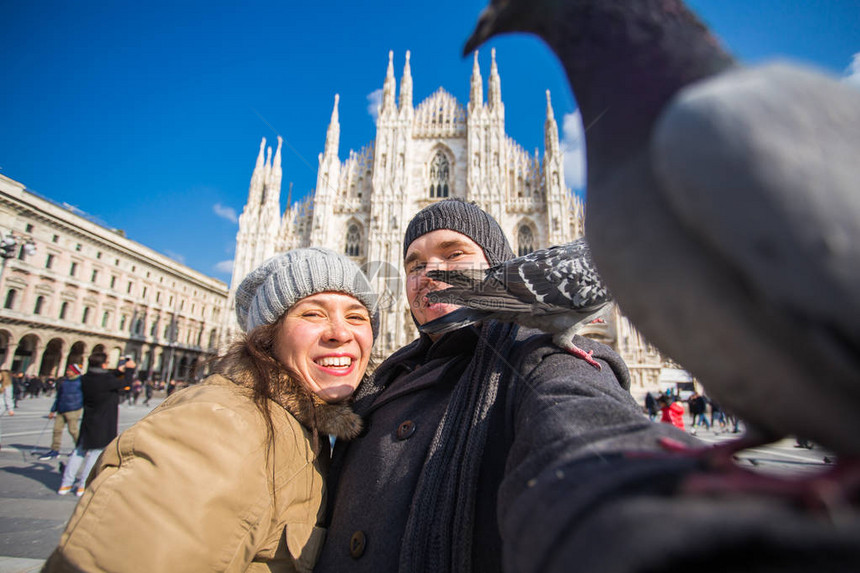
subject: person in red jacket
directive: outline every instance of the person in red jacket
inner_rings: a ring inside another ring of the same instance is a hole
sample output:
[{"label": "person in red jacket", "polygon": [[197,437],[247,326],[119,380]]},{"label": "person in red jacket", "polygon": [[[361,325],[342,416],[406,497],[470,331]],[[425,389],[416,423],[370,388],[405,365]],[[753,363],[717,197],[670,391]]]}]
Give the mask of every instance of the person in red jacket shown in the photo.
[{"label": "person in red jacket", "polygon": [[661,422],[671,424],[682,430],[685,429],[683,418],[684,414],[684,408],[677,399],[677,397],[671,398],[664,396],[660,400],[662,417],[661,418]]}]

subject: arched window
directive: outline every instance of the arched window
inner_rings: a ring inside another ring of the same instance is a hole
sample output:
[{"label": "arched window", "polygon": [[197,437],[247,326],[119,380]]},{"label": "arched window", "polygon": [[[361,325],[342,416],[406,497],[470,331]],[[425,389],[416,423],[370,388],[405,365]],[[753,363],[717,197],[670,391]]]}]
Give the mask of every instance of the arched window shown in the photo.
[{"label": "arched window", "polygon": [[40,315],[42,312],[44,304],[45,298],[44,296],[38,296],[36,300],[34,309],[33,313],[36,315]]},{"label": "arched window", "polygon": [[86,306],[88,307],[84,307],[83,311],[82,320],[81,322],[86,325],[89,317],[90,310],[90,307]]},{"label": "arched window", "polygon": [[429,194],[431,198],[443,198],[449,196],[449,182],[450,168],[448,160],[444,153],[439,150],[432,161],[430,167],[430,185]]},{"label": "arched window", "polygon": [[517,252],[518,256],[522,256],[535,250],[534,245],[534,237],[531,229],[528,225],[524,224],[519,227],[517,239],[518,250]]},{"label": "arched window", "polygon": [[361,234],[358,225],[352,223],[348,228],[346,236],[346,246],[345,251],[348,256],[360,256],[360,252]]},{"label": "arched window", "polygon": [[109,311],[104,311],[101,325],[103,328],[107,327],[108,322],[110,317],[110,315]]},{"label": "arched window", "polygon": [[6,309],[12,309],[16,298],[17,292],[15,289],[9,289],[5,300],[4,307]]}]

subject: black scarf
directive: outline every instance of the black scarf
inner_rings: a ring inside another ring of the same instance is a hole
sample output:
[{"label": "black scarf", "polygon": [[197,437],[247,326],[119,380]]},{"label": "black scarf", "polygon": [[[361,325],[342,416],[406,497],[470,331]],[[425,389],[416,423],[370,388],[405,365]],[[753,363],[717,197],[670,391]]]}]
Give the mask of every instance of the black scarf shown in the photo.
[{"label": "black scarf", "polygon": [[[472,537],[474,529],[477,486],[491,413],[496,403],[500,387],[505,387],[511,372],[507,358],[519,328],[514,325],[491,322],[483,325],[472,361],[456,385],[426,457],[414,496],[402,543],[399,570],[404,573],[429,572],[469,572],[472,565]],[[406,358],[420,349],[421,345],[417,344],[402,349],[402,357]]]}]

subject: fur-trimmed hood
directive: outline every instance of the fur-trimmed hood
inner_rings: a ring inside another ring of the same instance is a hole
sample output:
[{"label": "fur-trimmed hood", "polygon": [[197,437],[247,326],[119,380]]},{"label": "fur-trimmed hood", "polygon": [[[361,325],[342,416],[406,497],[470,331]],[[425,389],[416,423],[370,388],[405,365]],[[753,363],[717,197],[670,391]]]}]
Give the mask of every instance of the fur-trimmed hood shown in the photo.
[{"label": "fur-trimmed hood", "polygon": [[[362,429],[362,418],[352,410],[352,398],[336,403],[328,403],[309,390],[285,373],[281,373],[275,390],[271,398],[291,414],[303,425],[317,434],[327,434],[343,440],[354,439]],[[241,361],[228,361],[220,365],[221,375],[239,386],[248,390],[249,394],[253,399],[254,380],[250,370],[242,367]]]},{"label": "fur-trimmed hood", "polygon": [[284,375],[281,382],[282,392],[275,397],[276,401],[305,426],[322,434],[327,434],[340,439],[348,440],[356,437],[362,428],[362,419],[353,411],[351,399],[336,403],[327,403],[318,396],[288,376]]}]

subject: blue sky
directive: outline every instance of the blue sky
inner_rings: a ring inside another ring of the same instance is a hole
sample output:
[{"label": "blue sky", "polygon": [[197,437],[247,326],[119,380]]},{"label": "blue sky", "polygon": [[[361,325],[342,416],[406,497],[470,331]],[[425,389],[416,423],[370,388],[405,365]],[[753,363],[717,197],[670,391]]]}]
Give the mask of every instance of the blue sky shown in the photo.
[{"label": "blue sky", "polygon": [[[322,151],[335,93],[340,93],[341,160],[376,136],[370,110],[373,92],[382,87],[389,50],[394,50],[396,74],[399,80],[406,50],[410,50],[416,105],[442,85],[463,103],[467,101],[472,61],[460,57],[461,48],[485,2],[481,0],[438,0],[432,3],[330,1],[325,3],[190,1],[153,2],[21,1],[0,1],[0,79],[0,172],[48,198],[75,206],[111,227],[124,229],[128,237],[227,283],[237,227],[235,219],[244,204],[260,138],[284,137],[282,210],[290,181],[294,183],[293,200],[303,197],[315,186],[317,155]],[[785,56],[821,67],[838,76],[860,73],[860,0],[690,0],[691,5],[737,57],[749,64]],[[571,151],[569,180],[576,180],[575,153],[579,143],[574,101],[559,65],[547,48],[531,37],[506,35],[482,49],[480,61],[485,79],[489,70],[489,47],[497,49],[508,133],[528,150],[542,149],[546,89],[552,90],[554,110]]]}]

